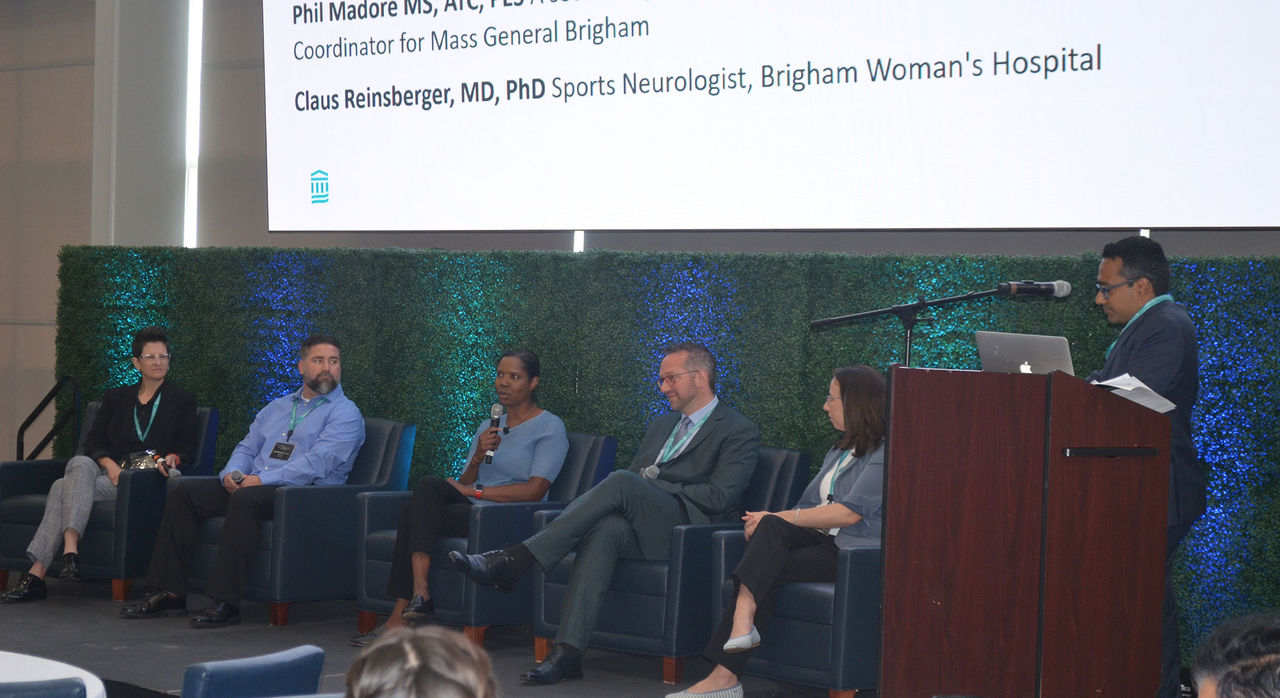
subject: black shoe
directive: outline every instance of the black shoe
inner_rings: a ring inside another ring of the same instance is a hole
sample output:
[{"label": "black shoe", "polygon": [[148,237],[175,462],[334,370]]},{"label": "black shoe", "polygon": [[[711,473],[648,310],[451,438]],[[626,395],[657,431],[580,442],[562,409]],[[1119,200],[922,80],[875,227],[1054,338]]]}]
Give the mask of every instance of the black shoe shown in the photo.
[{"label": "black shoe", "polygon": [[133,619],[165,616],[174,613],[180,615],[186,615],[186,600],[184,596],[172,596],[161,590],[154,590],[138,602],[123,606],[119,612],[120,616]]},{"label": "black shoe", "polygon": [[355,647],[366,647],[383,634],[386,630],[386,625],[382,624],[367,632],[353,636],[350,640],[350,644]]},{"label": "black shoe", "polygon": [[428,623],[435,616],[435,605],[433,599],[427,599],[420,595],[414,595],[408,605],[402,612],[402,617],[411,624],[416,625]]},{"label": "black shoe", "polygon": [[582,678],[581,652],[562,644],[556,644],[544,661],[537,666],[521,674],[520,679],[525,682],[540,684],[554,684],[562,680]]},{"label": "black shoe", "polygon": [[211,606],[189,621],[189,626],[193,628],[219,628],[239,623],[240,621],[239,609],[227,601],[215,601]]},{"label": "black shoe", "polygon": [[45,580],[24,571],[15,585],[0,596],[0,601],[7,603],[19,603],[45,599],[47,595]]},{"label": "black shoe", "polygon": [[78,564],[79,559],[77,553],[66,553],[63,557],[63,566],[57,578],[78,581],[82,581],[82,579]]},{"label": "black shoe", "polygon": [[470,555],[455,551],[449,552],[449,558],[459,570],[478,584],[496,587],[503,591],[513,591],[520,576],[520,572],[516,570],[513,559],[504,551],[495,550],[478,555]]}]

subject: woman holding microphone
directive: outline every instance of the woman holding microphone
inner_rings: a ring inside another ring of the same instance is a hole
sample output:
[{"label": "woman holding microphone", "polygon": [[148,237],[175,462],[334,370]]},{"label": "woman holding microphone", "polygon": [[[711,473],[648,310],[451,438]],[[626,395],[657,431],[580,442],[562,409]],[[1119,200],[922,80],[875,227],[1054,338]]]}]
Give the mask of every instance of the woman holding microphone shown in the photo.
[{"label": "woman holding microphone", "polygon": [[436,611],[428,586],[430,555],[440,537],[467,536],[470,510],[474,501],[520,502],[542,500],[561,469],[569,447],[564,424],[559,417],[537,406],[535,392],[540,380],[539,358],[529,350],[515,349],[502,354],[496,369],[494,384],[503,411],[495,427],[487,417],[478,427],[463,471],[455,478],[424,477],[416,486],[411,500],[401,512],[387,593],[397,599],[387,623],[351,639],[353,646],[366,646],[388,629],[428,622]]}]

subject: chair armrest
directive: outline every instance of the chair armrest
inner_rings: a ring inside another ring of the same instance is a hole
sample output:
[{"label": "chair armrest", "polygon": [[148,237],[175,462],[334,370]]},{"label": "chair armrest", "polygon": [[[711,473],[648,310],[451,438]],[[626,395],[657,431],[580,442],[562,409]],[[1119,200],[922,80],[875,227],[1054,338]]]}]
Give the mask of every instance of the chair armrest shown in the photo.
[{"label": "chair armrest", "polygon": [[468,552],[474,554],[507,547],[512,544],[520,542],[531,536],[536,529],[534,519],[542,511],[553,510],[558,513],[568,503],[559,501],[519,502],[502,503],[481,501],[475,503],[470,510],[468,544]]},{"label": "chair armrest", "polygon": [[832,657],[846,657],[850,676],[875,677],[879,662],[881,609],[881,570],[882,552],[878,546],[860,546],[840,550],[836,561],[837,575],[833,605],[833,636]]},{"label": "chair armrest", "polygon": [[549,508],[536,511],[533,515],[533,531],[536,532],[548,525],[564,510],[563,505],[558,508]]},{"label": "chair armrest", "polygon": [[271,548],[274,600],[312,600],[330,598],[354,598],[356,594],[356,579],[359,527],[356,498],[359,494],[380,489],[376,484],[344,485],[280,486],[275,490]]},{"label": "chair armrest", "polygon": [[359,536],[361,541],[372,532],[389,529],[398,528],[400,512],[412,500],[412,492],[404,491],[369,491],[356,494],[359,526]]},{"label": "chair armrest", "polygon": [[54,481],[64,474],[67,459],[50,459],[48,460],[16,461],[0,463],[0,499],[29,494],[46,494]]}]

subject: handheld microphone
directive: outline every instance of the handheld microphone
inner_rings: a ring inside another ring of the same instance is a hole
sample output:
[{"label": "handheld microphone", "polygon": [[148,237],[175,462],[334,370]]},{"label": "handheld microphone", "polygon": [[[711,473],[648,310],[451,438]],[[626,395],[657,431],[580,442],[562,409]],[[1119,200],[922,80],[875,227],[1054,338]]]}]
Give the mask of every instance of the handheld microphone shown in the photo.
[{"label": "handheld microphone", "polygon": [[998,295],[1049,296],[1060,298],[1070,295],[1072,289],[1070,283],[1063,280],[1048,282],[1025,281],[998,283],[997,289]]},{"label": "handheld microphone", "polygon": [[660,474],[660,469],[657,464],[653,464],[642,469],[642,477],[647,480],[657,479]]},{"label": "handheld microphone", "polygon": [[240,484],[244,478],[244,475],[240,470],[236,470],[229,473],[229,476],[234,483]]},{"label": "handheld microphone", "polygon": [[[504,410],[502,403],[494,403],[491,408],[491,417],[490,428],[498,428],[500,420]],[[491,465],[494,453],[493,448],[485,451],[484,463]]]}]

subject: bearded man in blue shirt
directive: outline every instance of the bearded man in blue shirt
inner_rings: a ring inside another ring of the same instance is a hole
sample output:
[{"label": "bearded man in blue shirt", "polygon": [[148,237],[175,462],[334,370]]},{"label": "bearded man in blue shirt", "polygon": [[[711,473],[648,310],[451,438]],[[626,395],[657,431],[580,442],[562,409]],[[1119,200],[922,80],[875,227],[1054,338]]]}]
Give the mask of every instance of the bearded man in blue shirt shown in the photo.
[{"label": "bearded man in blue shirt", "polygon": [[206,593],[214,604],[189,621],[193,628],[215,628],[238,623],[246,573],[259,541],[261,523],[273,517],[274,491],[277,486],[344,485],[365,435],[362,414],[342,392],[340,348],[335,338],[319,334],[308,337],[300,347],[298,367],[304,385],[297,391],[273,401],[258,413],[246,437],[237,445],[217,480],[196,479],[180,482],[169,494],[145,584],[150,590],[141,601],[124,606],[119,613],[125,618],[146,618],[186,611],[187,567],[204,519],[226,516],[215,570]]}]

